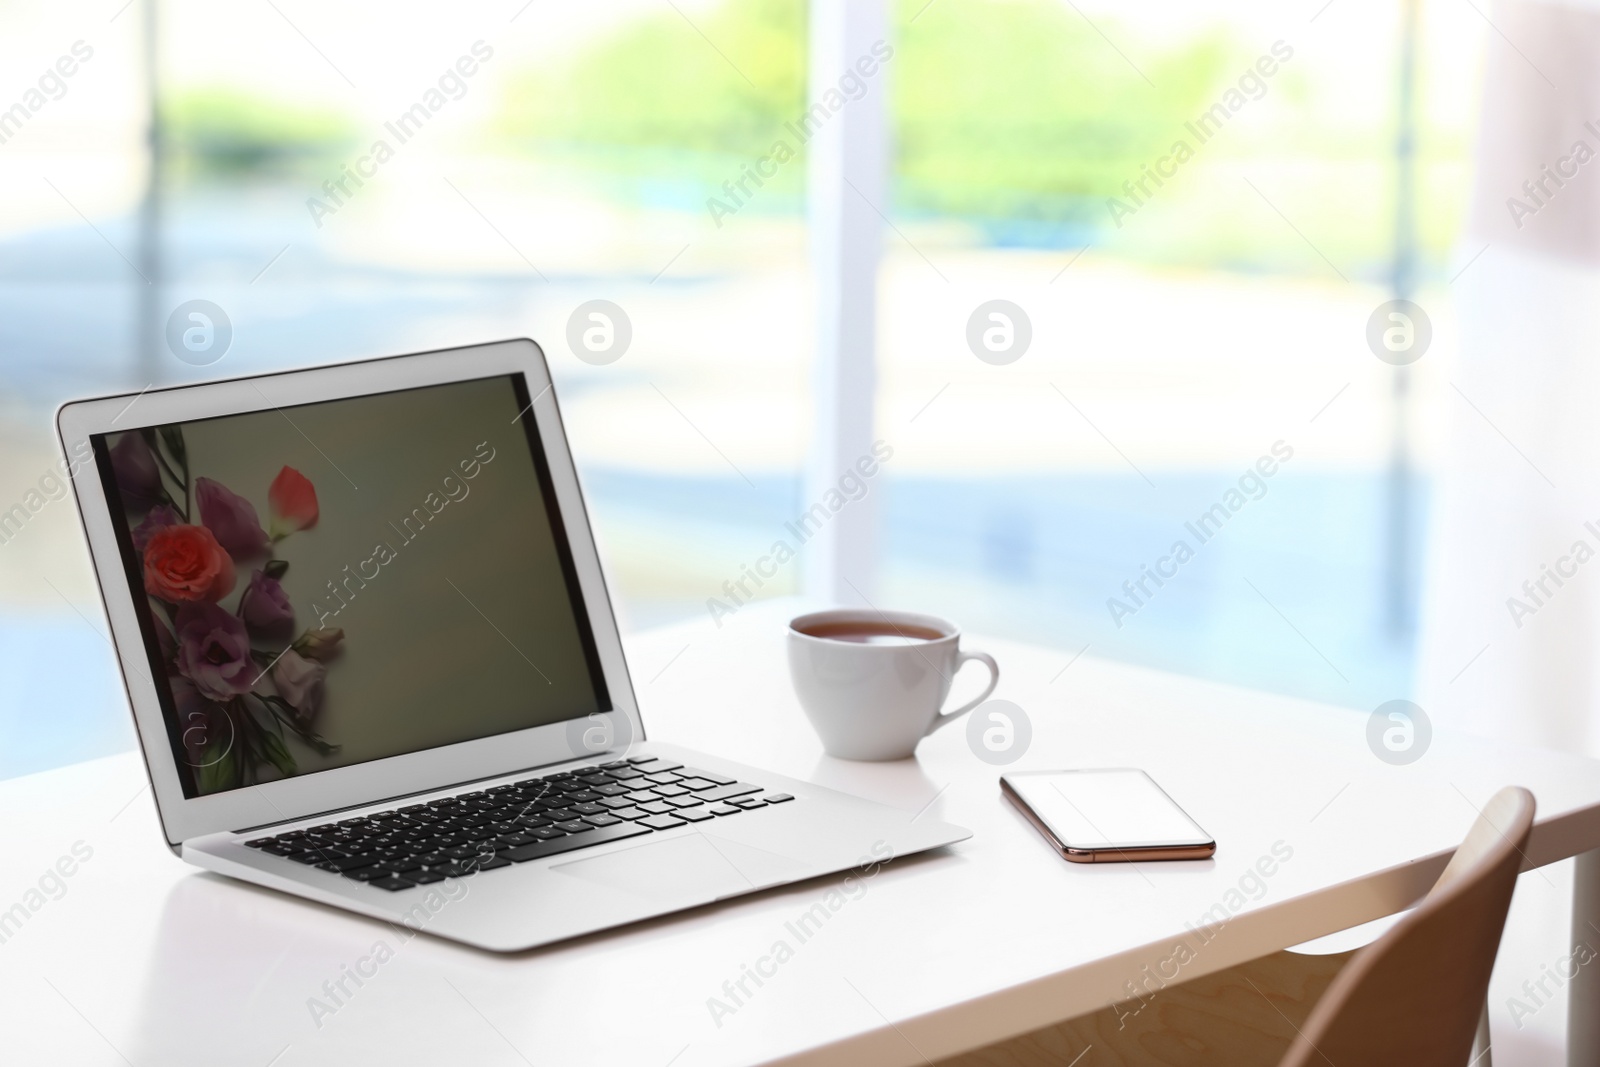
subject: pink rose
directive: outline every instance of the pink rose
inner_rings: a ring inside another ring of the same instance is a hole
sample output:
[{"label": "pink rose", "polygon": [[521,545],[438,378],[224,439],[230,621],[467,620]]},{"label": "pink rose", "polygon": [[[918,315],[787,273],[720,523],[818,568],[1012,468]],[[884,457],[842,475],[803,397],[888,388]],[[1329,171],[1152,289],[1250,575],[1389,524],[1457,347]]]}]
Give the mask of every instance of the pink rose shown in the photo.
[{"label": "pink rose", "polygon": [[144,584],[148,594],[173,603],[200,601],[214,602],[233,590],[236,578],[233,560],[222,548],[210,530],[202,526],[188,525],[169,525],[156,530],[149,538],[144,557]]}]

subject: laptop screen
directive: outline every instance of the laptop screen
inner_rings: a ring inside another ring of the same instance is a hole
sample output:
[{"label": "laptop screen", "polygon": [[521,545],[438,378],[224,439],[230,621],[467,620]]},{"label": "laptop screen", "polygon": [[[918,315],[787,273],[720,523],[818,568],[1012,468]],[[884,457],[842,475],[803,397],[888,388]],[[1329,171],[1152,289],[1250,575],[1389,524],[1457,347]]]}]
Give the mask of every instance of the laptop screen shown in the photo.
[{"label": "laptop screen", "polygon": [[524,377],[516,374],[98,435],[91,439],[186,798],[496,735],[612,710]]}]

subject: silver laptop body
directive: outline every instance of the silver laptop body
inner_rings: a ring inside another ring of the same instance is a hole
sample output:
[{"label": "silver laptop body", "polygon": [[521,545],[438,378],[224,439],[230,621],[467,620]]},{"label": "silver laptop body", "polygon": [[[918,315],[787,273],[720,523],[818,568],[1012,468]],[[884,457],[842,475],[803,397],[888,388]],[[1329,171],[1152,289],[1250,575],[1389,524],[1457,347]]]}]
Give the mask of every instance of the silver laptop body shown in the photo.
[{"label": "silver laptop body", "polygon": [[181,858],[206,869],[490,950],[521,950],[806,878],[882,863],[969,837],[965,829],[647,738],[543,354],[531,340],[512,341],[73,402],[56,419],[166,841]]}]

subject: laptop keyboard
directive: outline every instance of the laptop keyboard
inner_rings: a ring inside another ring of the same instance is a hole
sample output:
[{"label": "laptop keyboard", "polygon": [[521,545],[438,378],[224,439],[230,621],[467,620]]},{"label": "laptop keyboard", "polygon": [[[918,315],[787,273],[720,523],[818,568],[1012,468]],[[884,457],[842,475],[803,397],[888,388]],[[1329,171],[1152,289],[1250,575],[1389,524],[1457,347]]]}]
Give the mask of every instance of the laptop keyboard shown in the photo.
[{"label": "laptop keyboard", "polygon": [[712,819],[793,800],[790,794],[764,792],[762,787],[654,757],[642,756],[590,766],[245,842],[247,846],[393,892]]}]

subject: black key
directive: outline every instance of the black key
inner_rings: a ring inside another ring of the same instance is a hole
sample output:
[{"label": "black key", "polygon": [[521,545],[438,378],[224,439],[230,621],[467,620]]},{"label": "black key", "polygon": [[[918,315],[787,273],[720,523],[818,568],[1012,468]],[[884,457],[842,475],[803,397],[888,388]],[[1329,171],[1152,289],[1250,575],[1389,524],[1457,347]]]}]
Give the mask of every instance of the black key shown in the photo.
[{"label": "black key", "polygon": [[631,806],[623,808],[613,809],[610,813],[617,818],[628,820],[635,820],[644,818],[651,814],[640,808]]},{"label": "black key", "polygon": [[697,794],[702,800],[707,802],[718,801],[753,793],[761,792],[762,787],[745,783],[736,783],[729,785],[720,785],[714,789],[702,791]]},{"label": "black key", "polygon": [[676,762],[664,759],[646,759],[634,764],[637,769],[647,775],[680,769],[682,765]]},{"label": "black key", "polygon": [[580,815],[593,815],[605,813],[606,809],[599,804],[588,802],[572,805],[572,810]]},{"label": "black key", "polygon": [[564,832],[553,827],[543,827],[529,830],[528,836],[542,840],[551,840],[567,836]]},{"label": "black key", "polygon": [[622,795],[628,791],[627,787],[614,783],[609,784],[597,785],[592,788],[592,791],[604,797],[614,797]]},{"label": "black key", "polygon": [[646,826],[652,829],[663,830],[685,825],[683,820],[667,815],[654,815],[631,825]]},{"label": "black key", "polygon": [[332,848],[313,848],[302,852],[298,852],[288,857],[296,862],[309,865],[316,865],[328,861],[347,857],[348,853]]},{"label": "black key", "polygon": [[564,798],[569,804],[573,804],[587,802],[592,802],[599,799],[602,795],[586,788],[586,789],[579,791],[568,792]]},{"label": "black key", "polygon": [[704,821],[713,818],[709,808],[701,806],[677,810],[674,815],[678,818],[694,822]]},{"label": "black key", "polygon": [[266,837],[249,841],[245,843],[247,847],[256,848],[261,848],[269,844],[277,843],[274,838]]},{"label": "black key", "polygon": [[358,881],[373,881],[392,876],[395,872],[384,870],[377,866],[370,866],[355,870],[344,872],[344,876]]},{"label": "black key", "polygon": [[[399,808],[398,811],[403,813],[410,814],[425,810],[426,805],[422,804],[414,804]],[[315,829],[324,830],[329,828],[327,826],[314,828]]]},{"label": "black key", "polygon": [[702,805],[703,802],[697,797],[692,795],[678,797],[670,797],[665,802],[676,809],[680,809],[690,808]]},{"label": "black key", "polygon": [[513,862],[524,862],[581,848],[648,833],[648,829],[634,823],[623,823],[613,826],[594,829],[586,833],[532,844],[509,850],[501,855]]},{"label": "black key", "polygon": [[492,795],[502,794],[514,791],[515,786],[510,784],[504,784],[493,787],[485,792]]},{"label": "black key", "polygon": [[446,851],[446,855],[454,859],[468,859],[480,853],[480,849],[474,845],[461,845]]},{"label": "black key", "polygon": [[597,773],[580,776],[578,780],[592,786],[604,785],[611,784],[612,780],[607,774]]},{"label": "black key", "polygon": [[573,820],[557,823],[555,827],[569,834],[581,833],[590,831],[592,828],[589,824],[581,820]]},{"label": "black key", "polygon": [[407,857],[400,857],[377,864],[374,869],[382,870],[391,873],[404,874],[409,871],[418,870],[424,865],[420,856],[409,856]]},{"label": "black key", "polygon": [[460,794],[458,798],[464,801],[470,799],[480,798],[486,795],[482,790]]},{"label": "black key", "polygon": [[711,780],[699,777],[695,777],[682,780],[677,784],[688,790],[695,791],[711,788],[717,784]]},{"label": "black key", "polygon": [[340,821],[336,825],[343,827],[350,827],[363,826],[367,824],[369,820],[363,817],[358,817]]},{"label": "black key", "polygon": [[550,825],[554,821],[548,817],[543,815],[526,815],[516,819],[516,825],[532,829]]},{"label": "black key", "polygon": [[625,821],[611,814],[594,814],[585,816],[584,821],[589,823],[594,826],[603,827],[617,824]]},{"label": "black key", "polygon": [[647,812],[658,815],[667,813],[673,810],[673,807],[664,800],[656,800],[658,801],[645,802],[638,805],[641,809]]},{"label": "black key", "polygon": [[415,887],[416,882],[393,875],[386,878],[372,881],[366,884],[374,887],[390,891],[397,891]]},{"label": "black key", "polygon": [[708,805],[704,808],[694,810],[705,810],[716,816],[724,816],[734,814],[744,810],[728,804],[719,804]]},{"label": "black key", "polygon": [[417,870],[405,876],[417,884],[429,884],[445,880],[445,875],[435,870]]},{"label": "black key", "polygon": [[519,846],[538,839],[530,835],[518,832],[514,832],[498,836],[490,842],[499,850],[506,848]]},{"label": "black key", "polygon": [[319,869],[341,873],[372,865],[377,862],[379,858],[368,855],[361,855],[330,859],[315,865]]},{"label": "black key", "polygon": [[656,757],[645,755],[627,758],[626,762],[632,765],[636,765],[653,762],[655,761]]},{"label": "black key", "polygon": [[682,768],[679,773],[686,777],[691,777],[708,780],[718,785],[729,785],[735,783],[735,779],[705,771],[691,768]]},{"label": "black key", "polygon": [[777,794],[768,794],[765,799],[770,804],[776,804],[786,802],[794,799],[792,795],[783,793]]},{"label": "black key", "polygon": [[308,833],[327,833],[332,832],[335,828],[333,823],[323,824],[309,828]]}]

